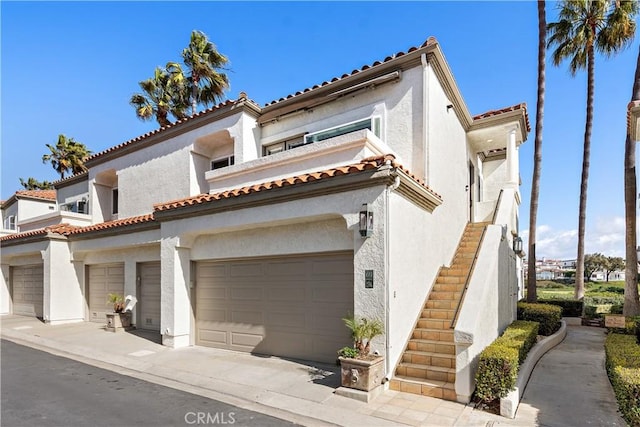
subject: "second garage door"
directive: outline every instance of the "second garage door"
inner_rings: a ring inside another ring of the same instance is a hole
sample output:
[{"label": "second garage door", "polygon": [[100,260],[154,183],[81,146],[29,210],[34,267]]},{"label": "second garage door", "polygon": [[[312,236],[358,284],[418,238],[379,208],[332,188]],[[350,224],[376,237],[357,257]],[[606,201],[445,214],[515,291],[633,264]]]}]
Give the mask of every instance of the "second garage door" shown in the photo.
[{"label": "second garage door", "polygon": [[140,312],[140,318],[138,324],[138,328],[160,331],[161,295],[161,266],[160,262],[151,262],[139,264],[140,288],[139,293],[138,308]]},{"label": "second garage door", "polygon": [[317,254],[310,256],[267,258],[219,262],[214,261],[198,262],[196,277],[196,342],[200,345],[325,362],[335,362],[337,350],[352,343],[350,334],[341,319],[353,310],[353,254]]},{"label": "second garage door", "polygon": [[90,321],[97,322],[106,322],[106,313],[113,313],[113,305],[108,303],[108,295],[112,293],[118,294],[122,296],[124,292],[124,264],[119,264],[115,264],[93,265],[89,266],[89,301]]},{"label": "second garage door", "polygon": [[43,317],[43,265],[27,265],[29,266],[12,267],[12,274],[13,314],[37,317]]}]

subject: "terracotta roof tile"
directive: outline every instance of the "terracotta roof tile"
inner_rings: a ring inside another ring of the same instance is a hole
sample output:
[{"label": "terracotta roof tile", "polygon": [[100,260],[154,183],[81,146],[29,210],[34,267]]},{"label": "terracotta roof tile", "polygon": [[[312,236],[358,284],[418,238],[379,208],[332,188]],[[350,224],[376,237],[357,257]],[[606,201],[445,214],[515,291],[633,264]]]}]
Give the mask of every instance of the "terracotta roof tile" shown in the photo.
[{"label": "terracotta roof tile", "polygon": [[20,190],[16,192],[16,196],[20,196],[32,198],[36,199],[49,200],[56,201],[56,190]]},{"label": "terracotta roof tile", "polygon": [[52,233],[64,236],[75,235],[90,232],[110,229],[154,221],[153,214],[147,214],[145,215],[137,216],[121,219],[81,227],[67,224],[66,223],[58,224],[35,230],[0,237],[0,241],[4,241],[13,240]]},{"label": "terracotta roof tile", "polygon": [[267,107],[300,95],[334,83],[359,73],[360,72],[370,69],[417,50],[437,43],[436,37],[430,37],[419,47],[410,47],[406,53],[401,51],[394,55],[388,56],[382,61],[379,60],[374,62],[370,65],[364,65],[359,69],[354,69],[351,73],[345,74],[339,77],[334,77],[328,81],[324,81],[324,82],[302,90],[276,100],[274,100],[263,105]]},{"label": "terracotta roof tile", "polygon": [[419,179],[401,165],[395,162],[395,156],[388,154],[387,155],[377,156],[366,158],[358,163],[305,174],[234,189],[212,194],[202,194],[188,198],[176,200],[154,205],[154,210],[157,212],[212,202],[218,200],[229,199],[248,194],[266,191],[277,188],[281,188],[350,174],[379,168],[387,163],[393,167],[400,169],[417,182],[440,199],[442,197],[428,187]]},{"label": "terracotta roof tile", "polygon": [[38,229],[24,232],[12,234],[0,237],[0,241],[6,241],[13,240],[41,235],[47,235],[49,232],[57,234],[64,235],[71,229],[76,228],[68,224],[58,224]]},{"label": "terracotta roof tile", "polygon": [[627,126],[629,130],[633,128],[631,127],[636,125],[631,122],[631,111],[632,109],[640,106],[640,101],[632,101],[628,104],[627,109]]},{"label": "terracotta roof tile", "polygon": [[81,234],[88,232],[105,230],[120,227],[155,221],[153,214],[147,214],[145,215],[137,216],[115,220],[105,222],[82,227],[71,227],[62,231],[60,234],[69,235]]},{"label": "terracotta roof tile", "polygon": [[478,120],[514,111],[522,109],[524,111],[526,120],[527,132],[530,132],[531,130],[528,114],[527,115],[526,103],[522,103],[515,105],[501,109],[493,110],[474,116],[473,115],[473,120]]}]

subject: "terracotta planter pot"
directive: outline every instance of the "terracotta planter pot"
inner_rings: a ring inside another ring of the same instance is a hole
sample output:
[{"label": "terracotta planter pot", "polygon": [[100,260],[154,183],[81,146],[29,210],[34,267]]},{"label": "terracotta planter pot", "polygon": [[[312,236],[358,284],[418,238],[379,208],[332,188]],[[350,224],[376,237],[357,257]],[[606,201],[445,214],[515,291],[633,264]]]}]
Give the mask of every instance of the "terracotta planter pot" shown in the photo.
[{"label": "terracotta planter pot", "polygon": [[339,357],[341,365],[341,386],[365,391],[369,391],[382,384],[384,365],[384,357],[378,356],[370,360]]}]

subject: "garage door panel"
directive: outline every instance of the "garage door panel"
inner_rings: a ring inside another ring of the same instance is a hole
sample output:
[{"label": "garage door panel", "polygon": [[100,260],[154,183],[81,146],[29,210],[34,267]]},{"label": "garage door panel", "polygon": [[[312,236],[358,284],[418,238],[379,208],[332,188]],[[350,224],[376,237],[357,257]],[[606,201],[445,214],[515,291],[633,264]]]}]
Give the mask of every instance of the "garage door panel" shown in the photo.
[{"label": "garage door panel", "polygon": [[108,301],[108,295],[112,293],[122,295],[124,294],[124,264],[109,264],[107,265],[89,265],[89,303],[90,321],[97,322],[106,322],[106,313],[113,313],[113,306]]},{"label": "garage door panel", "polygon": [[[349,312],[353,312],[353,254],[314,254],[305,256],[225,262],[205,261],[198,262],[196,273],[196,314],[197,344],[229,349],[327,362],[335,362],[336,350],[351,343],[351,338],[341,319]],[[221,298],[212,298],[213,293]]]},{"label": "garage door panel", "polygon": [[140,294],[138,300],[138,310],[140,311],[138,327],[149,330],[160,331],[161,307],[161,267],[160,262],[149,262],[139,264],[140,286]]},{"label": "garage door panel", "polygon": [[255,286],[253,287],[235,287],[231,288],[230,293],[230,299],[233,301],[259,301],[263,300],[263,288]]},{"label": "garage door panel", "polygon": [[12,288],[13,310],[13,314],[35,317],[43,317],[43,265],[28,265],[22,266],[12,267]]}]

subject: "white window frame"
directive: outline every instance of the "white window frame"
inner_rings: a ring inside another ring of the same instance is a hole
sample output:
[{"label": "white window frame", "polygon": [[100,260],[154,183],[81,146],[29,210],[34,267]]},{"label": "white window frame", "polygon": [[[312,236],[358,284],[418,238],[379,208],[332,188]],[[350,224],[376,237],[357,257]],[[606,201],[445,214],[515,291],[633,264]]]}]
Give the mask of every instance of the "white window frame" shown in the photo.
[{"label": "white window frame", "polygon": [[5,218],[5,229],[12,230],[16,230],[16,215],[10,215]]},{"label": "white window frame", "polygon": [[[367,128],[379,138],[381,138],[382,126],[382,118],[378,114],[370,117],[349,122],[336,126],[311,133],[305,135],[303,145],[324,141],[323,140],[342,135]],[[353,130],[348,130],[340,131],[340,128],[346,128],[360,123],[365,124],[365,122],[369,122],[368,126],[364,126],[359,129]],[[338,132],[319,140],[311,140],[312,138],[325,133],[330,133],[333,132]]]},{"label": "white window frame", "polygon": [[[235,164],[235,155],[231,154],[233,155],[224,156],[213,159],[212,159],[210,164],[211,168],[210,170],[216,170],[231,166]],[[224,166],[214,167],[214,164],[222,161],[226,161],[228,163]]]}]

